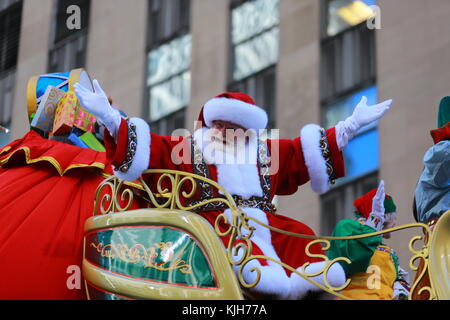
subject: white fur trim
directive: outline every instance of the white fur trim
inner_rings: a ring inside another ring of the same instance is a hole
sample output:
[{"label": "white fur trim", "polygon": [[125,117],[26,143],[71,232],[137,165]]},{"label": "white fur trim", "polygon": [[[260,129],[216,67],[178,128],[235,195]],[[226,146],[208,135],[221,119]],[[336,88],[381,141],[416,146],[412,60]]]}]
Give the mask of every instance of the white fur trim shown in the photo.
[{"label": "white fur trim", "polygon": [[305,162],[306,164],[311,182],[311,187],[313,191],[319,194],[322,194],[326,192],[330,189],[329,177],[326,171],[326,164],[320,148],[320,140],[321,136],[320,131],[321,128],[317,125],[313,124],[309,124],[302,128],[300,135],[301,139],[301,144]]},{"label": "white fur trim", "polygon": [[119,171],[114,171],[115,174],[119,179],[127,181],[133,181],[137,179],[141,176],[142,172],[147,169],[149,165],[150,155],[150,147],[151,143],[150,128],[148,124],[143,120],[139,118],[132,118],[128,121],[136,125],[137,144],[136,151],[134,158],[129,169],[125,174]]},{"label": "white fur trim", "polygon": [[[272,258],[276,260],[280,260],[272,244],[271,237],[271,233],[270,229],[266,228],[251,220],[249,222],[250,226],[256,228],[252,235],[251,239],[262,251],[265,255]],[[254,208],[245,207],[240,208],[245,212],[247,216],[258,220],[263,223],[267,225],[269,224],[266,213],[258,208]],[[231,222],[231,210],[227,208],[224,212],[227,218],[227,221]],[[272,260],[267,262],[270,264],[273,264]],[[241,232],[245,233],[246,229]]]},{"label": "white fur trim", "polygon": [[[300,299],[309,291],[319,291],[322,289],[311,283],[294,273],[289,277],[283,267],[277,263],[267,259],[268,265],[262,267],[257,258],[249,262],[243,269],[242,275],[246,283],[253,283],[256,279],[256,272],[250,271],[254,266],[261,271],[261,276],[260,280],[254,289],[259,292],[267,294],[274,295],[279,299]],[[256,228],[250,240],[257,245],[262,250],[263,254],[277,261],[281,261],[272,244],[270,230],[250,220],[249,225]],[[334,287],[340,287],[345,283],[346,279],[345,272],[339,263],[334,263],[329,269],[327,275],[328,282]],[[248,216],[257,219],[263,223],[268,224],[267,214],[262,210],[255,208],[242,208]],[[312,263],[308,266],[305,271],[310,274],[323,270],[326,261]],[[324,274],[311,278],[314,281],[325,286]],[[228,222],[231,222],[231,210],[227,209],[224,213],[226,214]],[[237,261],[244,252],[240,250],[237,257],[233,257]],[[233,266],[234,272],[238,272],[240,266]],[[301,273],[301,266],[296,270]]]},{"label": "white fur trim", "polygon": [[[271,295],[275,295],[277,299],[285,299],[289,298],[291,290],[291,278],[287,276],[287,275],[283,267],[277,264],[262,266],[256,258],[245,265],[242,272],[243,278],[246,283],[253,283],[256,279],[256,272],[249,271],[254,267],[260,270],[261,274],[260,280],[257,284],[252,290],[263,293]],[[233,268],[236,274],[240,268],[235,266]]]},{"label": "white fur trim", "polygon": [[[309,291],[318,291],[322,290],[322,289],[306,280],[298,275],[292,272],[291,278],[292,280],[291,285],[292,285],[290,294],[288,299],[299,299],[303,296]],[[345,273],[341,265],[337,262],[334,262],[328,270],[327,275],[327,279],[329,284],[334,287],[338,287],[343,286],[346,280]],[[312,263],[304,270],[308,274],[312,274],[318,272],[323,269],[325,265],[328,261],[321,261],[319,262]],[[324,275],[320,274],[321,275],[309,278],[312,280],[324,286],[325,286]],[[297,271],[303,274],[302,271],[302,267],[298,267]]]},{"label": "white fur trim", "polygon": [[265,129],[267,125],[268,119],[267,113],[262,108],[236,99],[222,97],[220,98],[214,98],[206,102],[204,106],[203,113],[204,119],[207,125],[211,128],[213,120],[222,120],[231,122],[239,125],[247,129]]},{"label": "white fur trim", "polygon": [[[262,267],[257,258],[249,262],[243,269],[242,276],[247,283],[253,283],[256,279],[256,273],[250,270],[254,267],[258,268],[261,272],[261,276],[260,280],[254,289],[265,294],[275,295],[279,298],[283,299],[288,297],[291,287],[290,280],[282,266],[277,263],[270,260],[267,260],[268,265]],[[264,227],[251,220],[248,225],[255,228],[255,230],[250,240],[259,247],[263,253],[265,255],[278,261],[281,261],[272,244],[271,237],[271,233],[270,229]],[[241,208],[248,216],[256,219],[265,224],[269,224],[266,213],[258,208]],[[227,209],[225,212],[228,221],[231,221],[231,210]],[[243,250],[240,250],[234,260],[238,260],[243,253]],[[234,272],[238,272],[240,266],[233,266]]]}]

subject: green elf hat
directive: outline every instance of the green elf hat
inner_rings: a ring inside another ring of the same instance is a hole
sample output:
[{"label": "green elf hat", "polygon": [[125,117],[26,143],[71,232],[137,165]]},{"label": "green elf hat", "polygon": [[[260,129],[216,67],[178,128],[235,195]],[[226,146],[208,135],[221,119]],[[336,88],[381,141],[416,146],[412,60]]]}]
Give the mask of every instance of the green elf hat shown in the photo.
[{"label": "green elf hat", "polygon": [[430,132],[435,144],[439,143],[441,141],[446,140],[450,140],[450,96],[445,96],[447,97],[442,98],[439,106],[438,115],[438,129],[433,130]]},{"label": "green elf hat", "polygon": [[[354,205],[356,209],[355,214],[357,218],[362,218],[367,219],[372,211],[372,201],[377,191],[377,187],[354,201]],[[396,206],[394,202],[392,197],[386,194],[384,202],[385,214],[396,212]]]},{"label": "green elf hat", "polygon": [[438,128],[442,127],[447,124],[450,120],[450,97],[448,96],[447,96],[443,98],[442,99],[439,106],[438,115]]}]

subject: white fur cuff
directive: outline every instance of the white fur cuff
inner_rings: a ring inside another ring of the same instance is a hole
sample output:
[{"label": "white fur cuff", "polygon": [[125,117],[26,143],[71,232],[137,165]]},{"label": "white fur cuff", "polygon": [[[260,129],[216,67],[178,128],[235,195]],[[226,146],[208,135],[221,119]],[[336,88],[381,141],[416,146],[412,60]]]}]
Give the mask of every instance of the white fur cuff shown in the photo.
[{"label": "white fur cuff", "polygon": [[133,181],[137,179],[141,176],[142,172],[147,169],[149,165],[150,155],[150,143],[151,145],[150,129],[149,125],[143,120],[139,118],[131,118],[129,122],[136,125],[136,129],[137,143],[136,152],[133,159],[128,171],[124,173],[123,172],[114,170],[115,175],[122,180],[129,181]]},{"label": "white fur cuff", "polygon": [[330,189],[329,175],[327,174],[326,163],[321,150],[320,146],[321,132],[320,134],[321,127],[314,124],[309,124],[302,128],[300,135],[301,141],[301,145],[304,157],[305,163],[306,164],[311,182],[311,187],[313,191],[319,194],[322,194],[326,192]]},{"label": "white fur cuff", "polygon": [[[327,273],[327,277],[326,281],[323,273],[313,277],[308,278],[323,286],[326,287],[326,282],[334,288],[338,288],[344,285],[346,280],[346,276],[344,271],[341,265],[337,261],[330,266]],[[293,272],[291,276],[292,282],[292,286],[289,299],[298,299],[302,297],[309,291],[318,291],[323,290],[316,285],[311,283]],[[319,262],[311,263],[305,270],[306,274],[313,274],[318,272],[324,269],[325,265],[329,261],[321,261]],[[302,274],[302,267],[300,267],[296,270]]]}]

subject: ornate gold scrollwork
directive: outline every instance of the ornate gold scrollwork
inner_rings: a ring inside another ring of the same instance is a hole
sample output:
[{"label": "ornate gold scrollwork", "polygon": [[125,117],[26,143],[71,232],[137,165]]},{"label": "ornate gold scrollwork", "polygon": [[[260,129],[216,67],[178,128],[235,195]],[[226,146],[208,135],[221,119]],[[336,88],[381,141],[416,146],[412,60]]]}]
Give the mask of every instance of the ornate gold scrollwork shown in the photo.
[{"label": "ornate gold scrollwork", "polygon": [[[102,182],[96,190],[94,206],[94,215],[99,214],[106,214],[110,212],[121,212],[126,211],[130,208],[134,198],[134,194],[132,189],[123,187],[127,185],[130,186],[137,187],[137,185],[122,181],[113,176],[110,176]],[[126,201],[124,207],[120,204]],[[106,192],[109,188],[110,193]],[[105,208],[105,203],[108,205]],[[118,196],[120,193],[120,199]]]},{"label": "ornate gold scrollwork", "polygon": [[[409,296],[410,300],[416,292],[418,284],[422,281],[424,277],[427,273],[429,269],[429,251],[430,247],[429,244],[431,240],[431,231],[428,225],[423,225],[426,226],[425,230],[425,236],[416,236],[411,239],[409,245],[409,249],[413,254],[410,260],[409,267],[414,271],[418,270],[418,264],[414,266],[414,262],[421,258],[424,263],[424,265],[420,273],[416,278],[411,288],[411,291]],[[427,291],[429,295],[429,300],[436,300],[437,296],[435,290],[430,286],[424,286],[417,291],[417,296],[421,296]],[[414,249],[414,243],[419,240],[426,242],[422,248],[418,250]]]},{"label": "ornate gold scrollwork", "polygon": [[[114,177],[107,178],[98,188],[96,194],[94,215],[125,211],[129,209],[133,201],[133,189],[144,193],[153,207],[161,209],[176,209],[189,211],[213,202],[222,202],[231,210],[231,222],[224,212],[217,217],[214,227],[216,234],[220,237],[229,237],[227,247],[227,255],[230,265],[238,268],[237,277],[242,287],[249,289],[255,287],[261,278],[261,272],[256,266],[250,269],[256,276],[254,281],[247,283],[243,276],[243,269],[251,261],[257,259],[263,259],[272,261],[276,263],[329,293],[342,299],[350,299],[339,292],[349,286],[350,278],[342,287],[333,287],[327,280],[327,274],[332,264],[341,261],[352,263],[348,258],[340,257],[329,261],[326,256],[311,253],[310,248],[317,243],[323,247],[323,251],[327,251],[330,247],[330,240],[350,240],[370,237],[406,229],[415,228],[423,229],[426,237],[416,236],[410,242],[409,250],[413,253],[410,263],[411,269],[415,271],[419,268],[413,265],[417,259],[423,259],[424,267],[421,273],[412,286],[409,298],[413,296],[419,282],[424,276],[428,269],[428,253],[431,231],[428,225],[419,223],[409,224],[363,235],[344,237],[314,236],[294,233],[272,227],[246,215],[246,213],[237,206],[232,196],[221,186],[217,182],[195,174],[172,170],[152,169],[144,172],[143,176],[150,174],[159,176],[154,187],[155,193],[149,188],[144,179],[140,178],[138,183],[123,182]],[[311,273],[306,272],[309,262],[297,269],[265,255],[253,255],[251,238],[256,227],[249,225],[250,221],[276,232],[291,236],[312,239],[305,250],[308,257],[322,259],[326,262],[321,270]],[[216,197],[188,205],[184,205],[182,199],[190,199],[196,194],[198,182],[208,184],[217,189],[224,197]],[[431,299],[436,299],[436,295],[432,287],[424,287],[419,290],[418,294],[428,291]],[[316,276],[324,275],[324,286],[313,280]],[[423,240],[424,244],[421,249],[414,249],[414,243],[418,240]],[[223,230],[218,226],[224,227],[227,229]],[[121,205],[124,201],[126,205]]]},{"label": "ornate gold scrollwork", "polygon": [[[417,271],[418,267],[413,264],[418,259],[423,259],[424,265],[421,274],[416,278],[413,284],[408,298],[411,299],[414,295],[418,285],[425,275],[428,269],[429,263],[429,250],[431,235],[431,230],[429,226],[425,224],[419,223],[408,224],[380,231],[361,235],[344,237],[315,236],[298,234],[279,229],[265,224],[251,217],[246,218],[252,220],[260,225],[270,229],[276,232],[292,236],[316,240],[309,243],[306,249],[306,253],[308,257],[327,258],[324,256],[311,254],[309,248],[318,241],[324,244],[323,249],[326,252],[330,247],[330,240],[351,240],[371,237],[380,235],[391,232],[413,228],[423,228],[425,236],[416,236],[412,238],[409,244],[409,249],[413,256],[411,257],[409,266],[413,271]],[[311,282],[309,278],[314,277],[327,271],[334,262],[343,261],[350,263],[352,262],[344,257],[339,257],[331,261],[328,261],[323,269],[313,274],[303,274],[297,273],[305,279]],[[346,288],[350,283],[349,279],[341,288],[333,288],[327,281],[326,275],[324,279],[327,289],[317,283],[313,283],[328,292],[343,299],[349,299],[337,292]],[[438,299],[434,290],[430,285],[422,288],[418,291],[418,295],[423,294],[426,290],[429,294],[429,300]],[[414,249],[414,243],[421,239],[424,243],[422,247],[418,250]],[[302,266],[303,272],[309,263]],[[258,256],[258,258],[269,258],[262,256]],[[287,268],[292,271],[295,272],[292,268]],[[281,262],[280,264],[286,268]]]},{"label": "ornate gold scrollwork", "polygon": [[[162,242],[153,244],[151,247],[147,248],[142,244],[136,243],[130,249],[127,244],[118,244],[110,245],[112,244],[105,245],[101,243],[96,244],[91,241],[90,246],[96,249],[101,256],[112,259],[116,259],[116,258],[128,263],[137,264],[142,261],[145,268],[152,268],[160,271],[179,270],[181,273],[188,274],[192,272],[192,267],[183,260],[180,259],[173,261],[173,256],[167,253],[173,243],[169,242]],[[156,264],[155,260],[161,255],[162,262]],[[159,254],[156,249],[160,249]]]},{"label": "ornate gold scrollwork", "polygon": [[[176,209],[189,211],[212,202],[222,202],[233,211],[238,210],[234,200],[228,192],[221,186],[214,181],[194,174],[173,170],[152,169],[144,171],[143,176],[150,174],[156,174],[160,175],[155,185],[156,191],[154,193],[141,176],[138,183],[122,181],[114,176],[110,176],[102,182],[96,190],[94,210],[94,215],[127,211],[131,206],[134,199],[133,194],[133,190],[138,190],[143,192],[148,199],[152,207],[161,209],[165,208],[170,209]],[[182,199],[192,198],[196,191],[197,183],[199,180],[207,183],[214,187],[226,197],[224,198],[219,197],[210,199],[191,205],[183,206]],[[191,188],[187,191],[181,189],[186,186],[186,182],[191,182]],[[126,200],[128,200],[124,206],[119,205]],[[105,203],[109,203],[106,208]]]}]

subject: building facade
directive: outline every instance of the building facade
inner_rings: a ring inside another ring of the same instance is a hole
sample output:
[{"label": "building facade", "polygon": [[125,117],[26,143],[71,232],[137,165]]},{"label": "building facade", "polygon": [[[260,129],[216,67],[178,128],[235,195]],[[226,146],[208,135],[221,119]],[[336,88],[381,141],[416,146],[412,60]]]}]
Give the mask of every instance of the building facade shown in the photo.
[{"label": "building facade", "polygon": [[[203,103],[217,94],[227,90],[248,92],[269,113],[269,127],[280,128],[280,138],[295,138],[306,123],[319,123],[329,128],[350,114],[363,94],[372,104],[392,97],[394,101],[388,114],[375,125],[362,129],[345,151],[347,177],[338,182],[327,194],[320,196],[313,193],[308,186],[302,186],[295,195],[277,198],[279,213],[301,220],[323,235],[330,234],[336,222],[353,214],[352,203],[355,198],[377,186],[379,179],[385,179],[387,192],[393,195],[398,207],[398,224],[413,223],[412,204],[416,181],[422,169],[422,156],[432,142],[428,131],[436,127],[437,106],[441,98],[450,94],[450,35],[445,17],[450,13],[450,2],[446,0],[427,1],[423,0],[176,0],[79,0],[0,0],[0,125],[11,130],[8,134],[0,130],[0,146],[25,134],[29,129],[26,111],[26,86],[29,78],[36,75],[85,67],[92,77],[99,80],[104,89],[128,115],[146,118],[156,133],[169,134],[175,129],[183,127],[191,131]],[[395,235],[390,241],[398,251],[403,265],[408,263],[407,241],[413,233],[406,231]],[[79,28],[68,28],[68,22],[78,11],[80,15]]]}]

